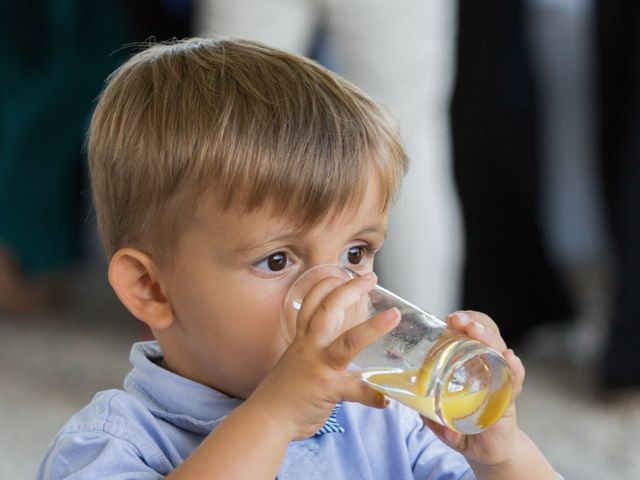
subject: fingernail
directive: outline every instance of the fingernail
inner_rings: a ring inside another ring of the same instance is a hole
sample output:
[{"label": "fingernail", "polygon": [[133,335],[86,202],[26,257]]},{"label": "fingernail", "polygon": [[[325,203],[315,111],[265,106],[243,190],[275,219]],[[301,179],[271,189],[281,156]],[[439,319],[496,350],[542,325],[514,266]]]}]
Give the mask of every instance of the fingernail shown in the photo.
[{"label": "fingernail", "polygon": [[394,307],[390,309],[386,311],[385,310],[383,317],[385,321],[390,321],[395,319],[400,313],[399,309],[396,307]]},{"label": "fingernail", "polygon": [[372,279],[376,277],[375,273],[373,272],[367,272],[361,276],[361,278],[368,279]]},{"label": "fingernail", "polygon": [[385,407],[388,407],[390,404],[391,403],[390,399],[389,399],[385,397],[384,402]]},{"label": "fingernail", "polygon": [[464,312],[460,311],[459,312],[455,312],[454,314],[462,325],[466,325],[470,322],[470,318],[468,314]]},{"label": "fingernail", "polygon": [[485,326],[478,322],[474,322],[475,327],[479,329],[479,330],[486,331],[486,330]]}]

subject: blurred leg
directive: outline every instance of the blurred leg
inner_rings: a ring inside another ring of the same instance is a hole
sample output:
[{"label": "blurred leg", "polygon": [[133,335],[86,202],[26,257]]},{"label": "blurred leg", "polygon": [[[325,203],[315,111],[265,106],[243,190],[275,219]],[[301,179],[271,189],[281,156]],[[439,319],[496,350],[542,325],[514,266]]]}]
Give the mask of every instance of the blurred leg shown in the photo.
[{"label": "blurred leg", "polygon": [[640,188],[640,89],[640,66],[638,60],[640,53],[640,5],[633,0],[600,0],[597,4],[599,70],[600,78],[599,90],[601,109],[601,157],[617,272],[617,286],[614,296],[610,331],[603,361],[602,384],[605,388],[640,387]]},{"label": "blurred leg", "polygon": [[449,313],[458,305],[459,269],[461,253],[461,229],[459,212],[451,172],[448,110],[452,73],[456,2],[451,0],[406,0],[391,2],[384,0],[328,0],[328,33],[335,43],[339,63],[342,67],[344,75],[389,109],[398,120],[410,161],[410,169],[404,181],[397,204],[392,208],[387,241],[376,264],[383,285],[438,315]]},{"label": "blurred leg", "polygon": [[593,95],[592,41],[593,35],[591,10],[588,1],[560,2],[531,2],[528,10],[534,65],[540,85],[542,165],[543,177],[543,211],[550,248],[557,260],[568,267],[598,259],[605,249],[601,205],[596,182],[597,175],[595,171],[596,143],[594,116],[595,102]]},{"label": "blurred leg", "polygon": [[316,31],[319,12],[315,2],[310,0],[198,0],[194,7],[194,29],[196,34],[215,34],[260,41],[272,47],[302,55],[308,54]]},{"label": "blurred leg", "polygon": [[495,318],[507,343],[513,343],[520,339],[532,328],[546,321],[566,319],[573,313],[567,291],[551,261],[543,241],[540,217],[540,161],[538,149],[538,124],[536,104],[536,90],[531,73],[524,34],[523,19],[524,1],[504,0],[487,0],[483,2],[460,2],[456,87],[452,108],[456,177],[463,206],[467,246],[464,275],[464,307],[487,312]]},{"label": "blurred leg", "polygon": [[38,306],[43,295],[31,284],[35,277],[39,282],[56,283],[50,277],[52,273],[68,267],[79,255],[78,233],[80,220],[79,200],[82,162],[81,147],[93,101],[99,93],[103,81],[123,53],[114,53],[121,46],[125,38],[122,26],[126,23],[118,2],[93,5],[77,0],[34,2],[4,2],[0,11],[0,180],[0,309],[5,306],[14,310],[26,310],[28,306]]}]

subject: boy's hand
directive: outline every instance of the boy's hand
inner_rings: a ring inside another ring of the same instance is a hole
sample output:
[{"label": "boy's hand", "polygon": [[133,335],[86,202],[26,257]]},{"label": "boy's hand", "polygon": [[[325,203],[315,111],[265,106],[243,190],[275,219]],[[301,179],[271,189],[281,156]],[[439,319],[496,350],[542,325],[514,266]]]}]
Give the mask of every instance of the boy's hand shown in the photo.
[{"label": "boy's hand", "polygon": [[278,423],[288,430],[292,440],[306,438],[317,432],[324,424],[337,403],[344,401],[358,402],[372,407],[383,408],[388,404],[384,396],[374,390],[361,380],[347,374],[346,369],[353,358],[368,345],[374,342],[396,326],[400,319],[398,309],[391,309],[353,326],[354,318],[347,314],[348,309],[354,310],[376,283],[376,276],[372,273],[349,280],[333,277],[322,279],[306,296],[298,317],[296,336],[275,366],[246,402],[258,406],[277,419]]},{"label": "boy's hand", "polygon": [[449,326],[462,333],[489,346],[503,355],[511,369],[513,381],[513,394],[512,401],[500,420],[482,433],[475,435],[463,435],[423,417],[425,423],[444,443],[463,454],[471,464],[490,466],[502,464],[510,459],[520,438],[516,420],[516,411],[514,402],[521,392],[525,374],[525,370],[521,361],[506,345],[500,334],[497,326],[490,317],[482,313],[470,311],[452,313],[447,318]]}]

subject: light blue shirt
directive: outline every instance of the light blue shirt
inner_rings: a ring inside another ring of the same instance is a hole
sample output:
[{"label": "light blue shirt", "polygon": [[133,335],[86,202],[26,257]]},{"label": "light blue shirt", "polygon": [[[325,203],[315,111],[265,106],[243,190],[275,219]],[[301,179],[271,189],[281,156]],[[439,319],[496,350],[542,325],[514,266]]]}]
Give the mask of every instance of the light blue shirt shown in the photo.
[{"label": "light blue shirt", "polygon": [[[133,345],[130,358],[134,368],[125,379],[124,390],[109,390],[98,393],[88,405],[70,419],[50,445],[38,474],[38,479],[136,480],[164,478],[183,462],[232,409],[240,404],[241,400],[229,397],[215,390],[172,373],[156,364],[162,355],[157,342],[144,342]],[[417,413],[393,401],[385,410],[369,408],[356,403],[345,403],[335,416],[344,433],[327,433],[290,444],[280,468],[277,479],[314,480],[394,479],[455,480],[476,478],[463,456],[444,445],[425,427]]]}]

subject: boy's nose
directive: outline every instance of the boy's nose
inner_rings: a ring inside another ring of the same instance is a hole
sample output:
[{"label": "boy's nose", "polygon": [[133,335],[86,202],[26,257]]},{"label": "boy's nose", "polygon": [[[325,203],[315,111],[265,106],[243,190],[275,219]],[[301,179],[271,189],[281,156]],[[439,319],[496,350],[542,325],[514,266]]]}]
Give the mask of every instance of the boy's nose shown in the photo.
[{"label": "boy's nose", "polygon": [[316,266],[332,264],[337,265],[341,264],[341,263],[338,257],[332,255],[327,253],[312,255],[304,265],[306,270],[316,267]]},{"label": "boy's nose", "polygon": [[344,266],[348,267],[350,265],[346,265],[338,258],[324,257],[313,262],[309,262],[305,266],[305,271],[321,266],[326,265],[331,265]]}]

